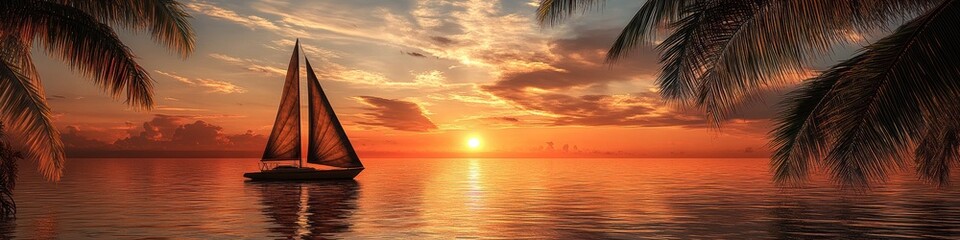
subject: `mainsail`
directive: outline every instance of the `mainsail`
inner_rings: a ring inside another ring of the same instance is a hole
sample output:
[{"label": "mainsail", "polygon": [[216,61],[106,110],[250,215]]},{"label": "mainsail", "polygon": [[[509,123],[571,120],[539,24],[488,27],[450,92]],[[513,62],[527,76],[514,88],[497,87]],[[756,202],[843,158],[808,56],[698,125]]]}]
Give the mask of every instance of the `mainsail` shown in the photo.
[{"label": "mainsail", "polygon": [[309,136],[308,143],[307,162],[312,163],[344,168],[352,168],[363,167],[360,161],[322,89],[309,61],[305,59],[307,76],[309,107]]},{"label": "mainsail", "polygon": [[297,41],[289,64],[280,104],[276,119],[270,136],[267,143],[262,159],[264,161],[301,160],[300,98],[299,77],[299,41]]}]

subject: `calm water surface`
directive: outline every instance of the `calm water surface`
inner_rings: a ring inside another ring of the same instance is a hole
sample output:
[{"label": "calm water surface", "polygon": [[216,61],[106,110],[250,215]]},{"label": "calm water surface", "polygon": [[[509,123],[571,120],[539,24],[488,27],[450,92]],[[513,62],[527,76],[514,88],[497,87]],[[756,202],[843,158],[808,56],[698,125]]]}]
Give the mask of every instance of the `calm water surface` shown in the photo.
[{"label": "calm water surface", "polygon": [[245,183],[241,173],[258,170],[256,159],[70,159],[63,181],[56,183],[43,182],[33,167],[24,165],[15,195],[19,208],[18,219],[0,225],[0,233],[8,238],[39,239],[116,239],[157,238],[194,239],[335,238],[358,239],[545,238],[580,239],[699,238],[960,238],[960,190],[937,190],[914,180],[912,175],[894,177],[888,184],[867,194],[844,193],[821,181],[803,189],[779,190],[771,184],[766,159],[363,159],[367,168],[355,181],[318,183]]}]

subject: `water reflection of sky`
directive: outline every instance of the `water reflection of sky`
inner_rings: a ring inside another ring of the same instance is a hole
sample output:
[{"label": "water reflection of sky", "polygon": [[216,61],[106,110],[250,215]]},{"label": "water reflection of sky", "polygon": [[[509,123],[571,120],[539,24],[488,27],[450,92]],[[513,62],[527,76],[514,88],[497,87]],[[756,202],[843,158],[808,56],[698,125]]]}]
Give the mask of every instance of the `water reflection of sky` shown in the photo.
[{"label": "water reflection of sky", "polygon": [[34,172],[24,171],[16,195],[21,210],[16,220],[0,224],[0,232],[6,237],[31,238],[132,238],[157,237],[219,239],[268,238],[391,238],[395,239],[466,238],[567,238],[624,239],[641,238],[953,238],[960,233],[960,192],[952,189],[941,190],[916,182],[911,175],[898,176],[867,194],[845,193],[820,180],[804,189],[780,190],[770,184],[766,159],[645,159],[369,159],[364,162],[368,167],[355,181],[314,183],[244,183],[241,173],[258,169],[255,160],[217,160],[171,159],[154,160],[86,159],[73,161],[62,183],[43,183]]}]

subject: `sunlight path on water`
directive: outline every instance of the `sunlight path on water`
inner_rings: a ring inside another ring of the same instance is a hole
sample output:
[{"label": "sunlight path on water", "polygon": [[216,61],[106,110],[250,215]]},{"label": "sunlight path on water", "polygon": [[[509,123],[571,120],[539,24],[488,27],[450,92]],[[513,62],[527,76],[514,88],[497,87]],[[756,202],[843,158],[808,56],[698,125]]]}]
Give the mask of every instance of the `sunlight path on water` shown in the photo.
[{"label": "sunlight path on water", "polygon": [[367,168],[355,181],[314,183],[245,183],[241,173],[258,170],[256,159],[71,159],[62,183],[43,182],[26,162],[15,195],[20,208],[17,220],[0,224],[0,238],[121,239],[160,237],[195,239],[333,238],[356,239],[442,239],[461,238],[537,239],[736,238],[804,238],[819,237],[865,239],[888,238],[954,238],[960,234],[960,191],[956,189],[937,190],[914,180],[910,173],[893,177],[888,184],[861,195],[840,192],[822,179],[803,189],[781,190],[771,185],[767,159],[465,159],[363,159]]}]

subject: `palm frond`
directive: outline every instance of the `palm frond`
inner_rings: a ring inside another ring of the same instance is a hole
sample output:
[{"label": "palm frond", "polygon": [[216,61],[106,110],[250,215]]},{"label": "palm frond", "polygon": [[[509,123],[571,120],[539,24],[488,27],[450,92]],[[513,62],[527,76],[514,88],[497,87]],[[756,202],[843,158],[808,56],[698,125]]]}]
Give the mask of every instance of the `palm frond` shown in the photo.
[{"label": "palm frond", "polygon": [[[683,18],[682,9],[697,0],[647,0],[624,28],[608,52],[607,57],[607,62],[614,62],[625,56],[634,48],[644,41],[651,42],[655,40],[658,30],[665,25]],[[537,18],[541,25],[555,25],[575,14],[584,12],[598,7],[605,1],[601,0],[542,0],[537,10]]]},{"label": "palm frond", "polygon": [[703,31],[698,31],[704,18],[702,12],[697,11],[679,20],[676,24],[675,32],[668,37],[660,44],[657,47],[660,53],[661,70],[656,83],[659,87],[661,97],[670,101],[685,100],[690,99],[697,81],[702,73],[702,57],[706,53],[705,44],[694,44],[689,42],[703,40],[704,38],[698,36]]},{"label": "palm frond", "polygon": [[0,4],[0,31],[16,33],[20,33],[20,39],[36,39],[52,56],[66,61],[73,69],[90,78],[115,98],[125,95],[125,102],[133,107],[148,108],[153,106],[152,91],[152,80],[145,70],[136,62],[133,54],[120,40],[109,26],[99,22],[87,13],[71,7],[44,1],[29,1],[29,5],[22,1],[10,0]]},{"label": "palm frond", "polygon": [[698,103],[705,111],[710,119],[718,123],[743,103],[756,100],[763,88],[778,88],[795,81],[806,73],[805,63],[828,54],[837,43],[852,41],[848,35],[872,31],[884,26],[897,16],[909,15],[926,8],[929,4],[915,3],[911,4],[895,0],[870,1],[865,3],[858,1],[815,0],[809,1],[765,0],[734,2],[720,1],[714,4],[733,5],[742,5],[741,7],[714,9],[707,15],[728,15],[724,24],[733,25],[732,29],[720,29],[731,33],[715,40],[719,42],[709,55],[714,58],[708,62],[702,75]]},{"label": "palm frond", "polygon": [[29,59],[29,49],[25,46],[15,46],[19,40],[7,37],[3,42],[0,54],[0,114],[0,120],[21,131],[24,139],[24,145],[28,147],[27,158],[34,159],[38,162],[40,172],[49,180],[58,180],[62,174],[65,158],[59,132],[52,123],[50,110],[46,103],[43,91],[38,79],[29,77],[21,72],[23,68],[33,68],[32,63]]},{"label": "palm frond", "polygon": [[[845,76],[846,72],[852,70],[846,65],[839,65],[824,72],[816,78],[805,81],[799,88],[787,94],[779,105],[780,112],[774,120],[774,127],[771,133],[771,147],[775,150],[770,161],[775,183],[782,185],[792,184],[797,185],[805,182],[813,165],[822,158],[822,154],[826,151],[826,138],[821,131],[821,125],[824,121],[822,114],[824,103],[835,97],[834,89],[841,76]],[[864,56],[857,56],[849,61],[858,62],[862,60]]]},{"label": "palm frond", "polygon": [[190,16],[184,10],[183,5],[174,0],[116,0],[112,1],[94,0],[55,0],[54,2],[67,5],[84,11],[101,22],[115,25],[137,31],[150,31],[154,40],[170,48],[185,57],[192,53],[195,47],[195,33],[189,22]]},{"label": "palm frond", "polygon": [[[947,103],[960,94],[960,72],[954,70],[956,62],[960,61],[960,46],[945,43],[960,40],[960,34],[947,30],[960,23],[960,8],[955,0],[945,1],[916,18],[899,27],[894,33],[866,47],[864,51],[851,59],[839,64],[835,69],[846,69],[835,76],[821,75],[816,81],[829,77],[836,78],[836,82],[815,118],[823,120],[816,126],[821,136],[825,137],[829,147],[822,162],[834,180],[846,187],[861,189],[867,187],[873,182],[885,180],[889,171],[904,167],[903,160],[909,151],[912,142],[920,139],[926,126],[925,119],[949,117],[955,106]],[[813,156],[819,153],[801,148],[793,153],[801,152]],[[798,119],[782,119],[778,121],[798,121]]]},{"label": "palm frond", "polygon": [[[917,174],[920,179],[933,184],[939,187],[945,187],[949,184],[950,178],[950,171],[960,160],[960,128],[956,128],[957,124],[955,122],[946,126],[930,126],[919,142],[915,151],[916,170]],[[951,119],[957,120],[955,117]]]},{"label": "palm frond", "polygon": [[683,12],[684,8],[698,1],[696,0],[647,0],[639,11],[635,14],[624,28],[608,52],[606,58],[606,62],[615,62],[620,59],[627,56],[629,52],[637,46],[643,41],[652,42],[656,40],[658,29],[666,24],[672,23],[681,19],[686,15]]},{"label": "palm frond", "polygon": [[567,18],[579,12],[581,13],[589,10],[602,4],[605,0],[541,0],[537,10],[537,19],[541,25],[554,25],[558,24]]},{"label": "palm frond", "polygon": [[661,96],[668,100],[677,101],[688,101],[695,96],[696,88],[706,71],[716,57],[717,49],[722,46],[723,40],[732,36],[733,24],[727,24],[741,18],[742,12],[735,9],[743,8],[743,4],[729,3],[722,3],[718,1],[701,1],[687,7],[685,11],[690,13],[673,23],[673,33],[665,39],[657,48],[660,52],[662,67],[657,80]]}]

